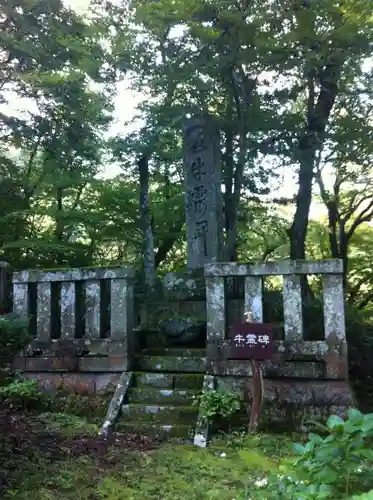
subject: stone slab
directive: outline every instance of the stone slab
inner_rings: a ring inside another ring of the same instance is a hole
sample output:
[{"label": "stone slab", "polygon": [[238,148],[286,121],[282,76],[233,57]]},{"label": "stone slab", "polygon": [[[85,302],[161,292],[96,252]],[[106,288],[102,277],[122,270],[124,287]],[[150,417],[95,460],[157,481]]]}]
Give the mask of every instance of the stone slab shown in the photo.
[{"label": "stone slab", "polygon": [[281,261],[261,263],[249,264],[231,262],[219,263],[209,263],[205,265],[205,277],[228,276],[268,276],[281,275],[334,274],[343,274],[343,262],[339,259],[331,259],[329,260],[299,261],[285,260]]},{"label": "stone slab", "polygon": [[[330,405],[345,406],[350,406],[354,404],[354,397],[353,392],[348,383],[344,381],[304,380],[275,380],[267,379],[264,384],[264,400],[269,403],[284,404],[296,404],[322,406]],[[252,401],[252,377],[241,378],[233,377],[216,377],[217,388],[224,390],[231,390],[239,392],[243,401]]]},{"label": "stone slab", "polygon": [[134,269],[129,267],[119,267],[115,268],[79,268],[75,269],[42,271],[40,270],[26,270],[13,273],[12,278],[13,284],[35,283],[50,282],[83,281],[98,280],[105,279],[132,278],[136,275]]},{"label": "stone slab", "polygon": [[197,419],[198,409],[191,406],[176,406],[164,405],[166,406],[154,405],[130,404],[122,407],[122,418],[128,421],[146,421],[155,424],[191,424],[195,423]]},{"label": "stone slab", "polygon": [[206,368],[206,358],[177,357],[153,356],[143,356],[139,359],[137,364],[140,370],[148,371],[173,372],[204,373]]},{"label": "stone slab", "polygon": [[123,419],[119,419],[116,425],[116,431],[121,432],[135,434],[139,434],[149,436],[172,437],[184,438],[186,439],[191,438],[192,434],[194,431],[194,425],[172,424],[173,425],[162,424],[154,424],[142,421],[134,422],[129,422]]},{"label": "stone slab", "polygon": [[106,356],[109,354],[124,354],[127,350],[127,346],[125,342],[121,341],[116,341],[109,339],[97,339],[93,340],[87,339],[56,339],[45,342],[35,339],[21,351],[23,355],[27,357],[46,356],[61,356],[61,352],[63,355],[78,356]]},{"label": "stone slab", "polygon": [[[266,361],[262,366],[263,378],[278,378],[282,377],[289,378],[312,379],[323,379],[325,376],[325,363],[321,362],[280,362]],[[227,360],[229,361],[213,362],[208,367],[208,372],[213,375],[228,376],[252,376],[251,366],[249,361],[243,361]]]},{"label": "stone slab", "polygon": [[131,388],[128,393],[129,399],[129,403],[154,404],[176,406],[174,405],[189,406],[192,404],[194,396],[196,395],[196,391],[186,390],[165,389],[141,388]]},{"label": "stone slab", "polygon": [[220,135],[217,125],[213,118],[209,116],[201,116],[184,120],[183,129],[184,181],[185,185],[185,214],[187,230],[187,252],[188,260],[187,265],[188,269],[199,269],[207,262],[215,262],[221,259],[223,236],[223,223],[221,185]]}]

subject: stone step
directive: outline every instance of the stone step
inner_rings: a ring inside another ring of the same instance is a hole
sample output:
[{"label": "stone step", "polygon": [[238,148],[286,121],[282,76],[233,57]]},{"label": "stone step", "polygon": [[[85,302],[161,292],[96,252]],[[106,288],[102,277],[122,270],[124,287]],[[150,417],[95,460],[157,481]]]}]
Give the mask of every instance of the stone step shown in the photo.
[{"label": "stone step", "polygon": [[175,437],[187,439],[192,439],[195,431],[195,426],[191,425],[175,424],[171,425],[159,424],[153,424],[141,421],[135,423],[122,420],[116,424],[116,431],[118,432],[142,434],[148,436]]},{"label": "stone step", "polygon": [[194,396],[198,393],[198,391],[184,390],[164,389],[144,388],[130,388],[128,394],[130,404],[135,403],[149,404],[174,405],[188,406],[192,404]]},{"label": "stone step", "polygon": [[166,406],[154,405],[130,404],[123,407],[122,410],[120,420],[122,421],[131,423],[136,422],[148,422],[152,424],[161,424],[166,425],[181,424],[185,425],[188,424],[195,425],[197,420],[198,412],[198,408],[193,406]]},{"label": "stone step", "polygon": [[193,373],[204,373],[206,369],[206,357],[195,357],[173,356],[141,356],[137,361],[137,365],[140,370],[154,372],[170,372]]},{"label": "stone step", "polygon": [[202,358],[206,356],[206,349],[202,348],[188,348],[173,347],[169,348],[148,348],[143,350],[142,353],[143,356],[153,356],[188,357]]},{"label": "stone step", "polygon": [[178,389],[182,390],[189,389],[198,391],[202,389],[204,374],[202,373],[177,373],[135,372],[133,376],[133,383],[134,387],[150,387],[162,389]]}]

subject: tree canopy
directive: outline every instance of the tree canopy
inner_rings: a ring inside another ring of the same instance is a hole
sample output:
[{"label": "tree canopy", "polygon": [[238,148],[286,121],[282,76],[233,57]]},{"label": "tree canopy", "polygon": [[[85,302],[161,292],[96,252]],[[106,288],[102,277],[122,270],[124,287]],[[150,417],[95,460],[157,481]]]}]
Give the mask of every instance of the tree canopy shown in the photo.
[{"label": "tree canopy", "polygon": [[[0,220],[0,253],[14,268],[100,265],[122,263],[143,266],[144,234],[152,239],[154,266],[161,272],[182,269],[186,261],[181,125],[185,116],[208,113],[214,117],[221,129],[225,248],[225,260],[298,259],[336,257],[344,260],[347,301],[362,310],[370,310],[373,294],[370,224],[373,216],[373,133],[371,116],[373,71],[373,3],[369,0],[240,0],[233,2],[200,0],[92,2],[85,15],[67,8],[62,1],[0,0]],[[129,107],[129,93],[120,92],[124,81],[129,82],[130,89],[142,97],[131,123],[124,123],[116,106]],[[147,194],[141,189],[140,174],[148,187]],[[113,167],[121,169],[119,175],[109,175]]]}]

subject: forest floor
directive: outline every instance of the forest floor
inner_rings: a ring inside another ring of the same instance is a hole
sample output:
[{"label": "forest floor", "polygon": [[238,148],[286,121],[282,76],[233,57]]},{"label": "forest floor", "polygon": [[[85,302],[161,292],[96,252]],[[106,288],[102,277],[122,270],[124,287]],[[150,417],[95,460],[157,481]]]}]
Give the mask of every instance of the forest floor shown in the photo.
[{"label": "forest floor", "polygon": [[190,444],[176,441],[165,441],[132,434],[116,434],[107,442],[97,436],[98,427],[78,417],[62,414],[41,414],[32,416],[2,408],[0,412],[0,498],[22,500],[179,500],[243,500],[248,498],[245,488],[259,478],[254,465],[250,467],[244,450],[258,450],[253,462],[258,461],[262,455],[279,461],[290,451],[288,438],[263,435],[249,438],[238,434],[215,440],[207,450],[199,449]]}]

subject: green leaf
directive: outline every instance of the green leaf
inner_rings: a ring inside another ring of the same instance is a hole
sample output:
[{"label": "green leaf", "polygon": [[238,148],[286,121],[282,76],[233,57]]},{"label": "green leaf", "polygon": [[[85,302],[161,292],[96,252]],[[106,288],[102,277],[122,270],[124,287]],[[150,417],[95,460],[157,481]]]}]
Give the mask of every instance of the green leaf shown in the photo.
[{"label": "green leaf", "polygon": [[364,416],[358,409],[354,408],[349,408],[347,411],[348,418],[355,420],[361,420],[365,417]]},{"label": "green leaf", "polygon": [[296,453],[298,454],[302,454],[306,452],[306,450],[305,446],[302,445],[298,443],[295,443],[293,446]]},{"label": "green leaf", "polygon": [[328,419],[327,423],[327,427],[332,430],[334,430],[345,427],[344,426],[344,420],[340,417],[336,415],[331,415]]},{"label": "green leaf", "polygon": [[313,433],[309,433],[308,436],[308,437],[311,442],[318,443],[323,443],[323,438],[317,434]]}]

